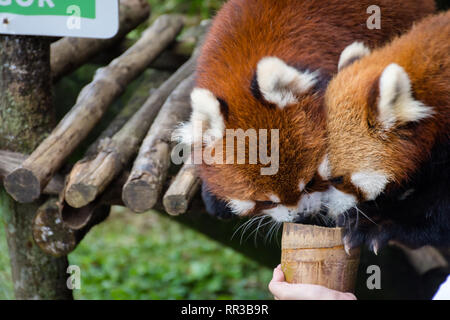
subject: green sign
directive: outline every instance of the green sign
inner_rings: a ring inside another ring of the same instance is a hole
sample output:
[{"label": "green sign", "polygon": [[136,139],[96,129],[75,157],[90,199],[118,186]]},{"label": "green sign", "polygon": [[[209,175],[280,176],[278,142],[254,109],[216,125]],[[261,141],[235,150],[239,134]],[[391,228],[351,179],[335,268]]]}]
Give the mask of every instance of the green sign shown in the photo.
[{"label": "green sign", "polygon": [[79,8],[81,17],[95,19],[95,1],[89,0],[73,1],[75,0],[29,0],[25,1],[7,0],[0,0],[0,12],[4,12],[25,15],[46,15],[69,16],[71,15],[69,10],[70,6],[75,5]]},{"label": "green sign", "polygon": [[115,35],[118,29],[119,11],[118,0],[0,0],[0,33],[11,34],[37,35],[56,36],[84,37],[101,38],[109,38]]}]

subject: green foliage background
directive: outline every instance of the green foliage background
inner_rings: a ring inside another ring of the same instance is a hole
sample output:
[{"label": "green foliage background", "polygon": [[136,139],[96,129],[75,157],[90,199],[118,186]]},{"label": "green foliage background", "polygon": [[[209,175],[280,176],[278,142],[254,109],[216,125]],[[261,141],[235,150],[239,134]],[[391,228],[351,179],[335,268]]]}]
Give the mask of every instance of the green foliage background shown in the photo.
[{"label": "green foliage background", "polygon": [[167,217],[151,212],[141,215],[136,215],[116,206],[107,222],[96,227],[70,256],[70,263],[80,266],[82,274],[82,289],[74,291],[76,298],[84,299],[269,299],[267,284],[271,277],[271,271],[266,268],[262,268],[252,261],[228,248],[224,247],[202,235],[172,221]]}]

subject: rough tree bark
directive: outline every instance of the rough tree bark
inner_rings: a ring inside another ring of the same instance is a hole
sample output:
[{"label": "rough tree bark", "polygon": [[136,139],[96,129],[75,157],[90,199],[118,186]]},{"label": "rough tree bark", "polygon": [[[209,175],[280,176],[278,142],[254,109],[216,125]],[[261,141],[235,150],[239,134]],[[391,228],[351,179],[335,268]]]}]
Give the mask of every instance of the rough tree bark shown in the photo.
[{"label": "rough tree bark", "polygon": [[[189,96],[193,86],[194,78],[194,74],[183,80],[171,94],[162,107],[141,145],[129,177],[123,188],[122,199],[128,208],[137,213],[142,213],[152,208],[157,202],[170,165],[170,143],[171,133],[177,124],[186,118],[189,114],[190,107]],[[190,63],[196,62],[196,53],[189,61],[171,77],[175,77],[184,68]]]},{"label": "rough tree bark", "polygon": [[69,205],[78,208],[86,205],[94,200],[120,172],[128,163],[139,148],[140,145],[163,103],[180,82],[190,75],[193,71],[195,66],[195,60],[192,58],[187,62],[152,94],[142,106],[120,130],[109,139],[105,138],[97,149],[97,154],[93,156],[84,158],[76,163],[69,176],[65,194],[65,199]]},{"label": "rough tree bark", "polygon": [[[29,153],[37,147],[51,129],[54,121],[51,99],[50,58],[50,43],[46,39],[34,37],[14,36],[0,36],[0,148],[18,152]],[[0,192],[0,214],[5,226],[11,263],[15,294],[17,299],[72,299],[72,294],[66,285],[68,261],[66,257],[54,258],[43,253],[33,241],[31,227],[34,215],[39,205],[37,202],[25,205],[14,202],[2,188]]]},{"label": "rough tree bark", "polygon": [[163,204],[166,211],[168,213],[175,216],[186,213],[191,201],[200,187],[201,183],[200,179],[198,176],[195,165],[189,164],[184,164],[170,185],[163,198]]},{"label": "rough tree bark", "polygon": [[36,215],[33,222],[33,237],[38,246],[45,252],[50,255],[57,257],[67,255],[74,250],[91,228],[105,220],[109,216],[110,206],[99,203],[93,208],[89,215],[93,217],[88,220],[86,224],[77,229],[75,229],[63,222],[62,212],[64,204],[60,203],[56,197],[50,197],[37,211]]},{"label": "rough tree bark", "polygon": [[[5,177],[12,172],[22,164],[26,159],[27,155],[21,153],[3,150],[0,150],[0,183],[2,183]],[[58,195],[64,186],[64,176],[59,174],[55,174],[47,185],[43,191],[44,194],[51,195]]]}]

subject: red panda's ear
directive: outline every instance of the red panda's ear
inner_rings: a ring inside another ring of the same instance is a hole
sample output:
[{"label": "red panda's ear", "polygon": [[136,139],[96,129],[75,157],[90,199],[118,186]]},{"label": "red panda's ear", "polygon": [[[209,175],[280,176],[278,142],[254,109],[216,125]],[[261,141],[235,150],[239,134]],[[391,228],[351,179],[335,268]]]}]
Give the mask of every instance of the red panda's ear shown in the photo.
[{"label": "red panda's ear", "polygon": [[348,66],[354,62],[370,54],[370,49],[367,47],[361,42],[353,42],[353,43],[349,45],[342,51],[338,64],[338,69],[339,71],[344,68]]},{"label": "red panda's ear", "polygon": [[201,88],[194,88],[191,94],[191,99],[192,113],[189,121],[180,125],[174,132],[174,140],[190,145],[197,143],[204,143],[207,145],[218,139],[222,138],[225,130],[224,118],[221,112],[220,103],[211,91]]},{"label": "red panda's ear", "polygon": [[404,124],[410,122],[415,122],[433,115],[433,109],[414,99],[410,80],[408,75],[402,67],[397,64],[393,63],[385,68],[379,80],[379,95],[377,109],[377,120],[382,126],[384,130],[388,130],[399,124]]},{"label": "red panda's ear", "polygon": [[298,96],[312,88],[316,84],[318,73],[316,72],[301,72],[290,66],[280,59],[275,57],[265,57],[258,62],[256,75],[259,88],[265,100],[277,105],[279,108],[283,108],[290,104],[298,103],[297,96]]}]

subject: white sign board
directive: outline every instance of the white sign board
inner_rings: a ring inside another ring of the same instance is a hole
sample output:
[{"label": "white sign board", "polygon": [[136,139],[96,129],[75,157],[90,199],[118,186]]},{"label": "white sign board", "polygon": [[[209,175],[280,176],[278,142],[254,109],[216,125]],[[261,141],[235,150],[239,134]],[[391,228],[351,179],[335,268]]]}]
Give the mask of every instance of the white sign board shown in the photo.
[{"label": "white sign board", "polygon": [[119,9],[118,0],[0,0],[0,34],[32,35],[55,36],[83,37],[94,38],[108,38],[112,37],[117,33],[119,25]]}]

